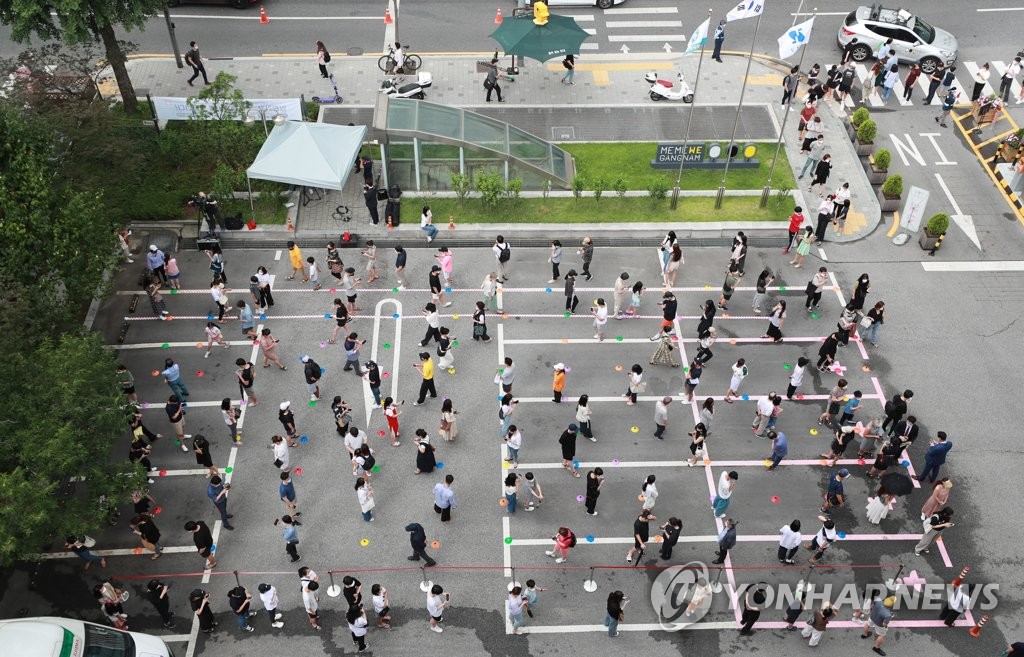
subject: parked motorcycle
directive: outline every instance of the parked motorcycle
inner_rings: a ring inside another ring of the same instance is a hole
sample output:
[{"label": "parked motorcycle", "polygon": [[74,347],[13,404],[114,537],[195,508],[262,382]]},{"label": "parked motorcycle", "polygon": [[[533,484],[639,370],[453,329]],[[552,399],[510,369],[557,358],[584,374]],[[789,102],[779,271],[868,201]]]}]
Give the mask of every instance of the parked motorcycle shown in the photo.
[{"label": "parked motorcycle", "polygon": [[685,103],[692,103],[694,98],[693,92],[685,80],[681,72],[677,75],[678,82],[674,83],[668,80],[658,78],[656,73],[652,71],[645,75],[645,81],[652,85],[649,91],[649,95],[652,101],[671,100],[681,100]]},{"label": "parked motorcycle", "polygon": [[386,95],[399,98],[415,98],[421,100],[425,98],[425,89],[431,86],[432,82],[432,77],[430,73],[421,71],[417,73],[416,81],[407,84],[403,84],[396,82],[396,78],[388,78],[383,80],[380,88],[380,92]]}]

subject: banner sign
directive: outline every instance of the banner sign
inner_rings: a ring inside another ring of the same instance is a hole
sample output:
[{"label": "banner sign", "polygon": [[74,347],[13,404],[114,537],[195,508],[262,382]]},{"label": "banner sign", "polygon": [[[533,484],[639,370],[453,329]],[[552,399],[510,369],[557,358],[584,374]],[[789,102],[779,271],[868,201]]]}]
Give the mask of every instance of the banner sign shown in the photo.
[{"label": "banner sign", "polygon": [[[251,106],[248,111],[250,116],[260,120],[261,114],[269,119],[278,114],[284,115],[288,120],[295,121],[303,120],[300,98],[288,98],[286,99],[247,99]],[[194,118],[186,97],[151,97],[158,120],[190,120]],[[212,104],[211,101],[198,100],[197,103],[206,104],[209,108]],[[244,116],[237,116],[234,120],[242,120]]]}]

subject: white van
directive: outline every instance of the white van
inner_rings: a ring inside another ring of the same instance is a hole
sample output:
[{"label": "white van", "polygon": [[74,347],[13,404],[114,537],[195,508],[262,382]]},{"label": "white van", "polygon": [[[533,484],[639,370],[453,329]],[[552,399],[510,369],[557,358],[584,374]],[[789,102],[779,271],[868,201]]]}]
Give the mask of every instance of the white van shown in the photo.
[{"label": "white van", "polygon": [[164,641],[158,637],[135,632],[127,632],[90,622],[54,617],[31,617],[22,619],[0,620],[0,657],[174,657],[173,653]]}]

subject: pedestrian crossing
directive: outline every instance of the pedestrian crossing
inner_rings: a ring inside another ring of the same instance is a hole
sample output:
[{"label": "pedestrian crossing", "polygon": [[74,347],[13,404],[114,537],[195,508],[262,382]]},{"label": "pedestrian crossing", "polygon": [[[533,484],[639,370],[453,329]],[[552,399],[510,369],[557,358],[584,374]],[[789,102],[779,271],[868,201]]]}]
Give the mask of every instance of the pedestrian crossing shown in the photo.
[{"label": "pedestrian crossing", "polygon": [[[929,87],[929,77],[921,73],[915,83],[910,102],[904,98],[905,87],[903,83],[906,77],[907,66],[901,66],[901,79],[896,84],[887,103],[873,88],[874,81],[868,64],[855,64],[855,70],[861,87],[850,92],[844,102],[845,107],[852,109],[862,104],[869,107],[921,105],[927,96]],[[958,91],[958,104],[969,104],[974,85],[974,77],[984,62],[964,61],[957,63],[956,77],[953,85]],[[999,81],[1007,67],[1007,63],[999,60],[989,60],[991,76],[983,88],[983,95],[997,94],[999,85]],[[1015,79],[1011,84],[1010,95],[1010,105],[1014,104],[1021,94],[1021,82]],[[929,105],[939,106],[943,103],[937,92]]]},{"label": "pedestrian crossing", "polygon": [[684,25],[684,20],[677,7],[641,7],[631,6],[612,8],[594,13],[577,13],[569,10],[564,15],[574,18],[587,33],[595,37],[584,42],[581,47],[581,51],[619,51],[621,47],[660,51],[664,50],[663,44],[669,44],[671,50],[678,52],[684,51],[693,26]]}]

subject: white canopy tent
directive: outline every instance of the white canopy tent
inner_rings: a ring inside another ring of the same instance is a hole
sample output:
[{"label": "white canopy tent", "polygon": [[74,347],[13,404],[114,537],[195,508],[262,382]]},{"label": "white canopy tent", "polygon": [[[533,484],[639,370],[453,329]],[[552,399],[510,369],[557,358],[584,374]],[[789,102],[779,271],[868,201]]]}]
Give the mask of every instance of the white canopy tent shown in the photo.
[{"label": "white canopy tent", "polygon": [[[246,171],[248,181],[254,178],[303,186],[341,190],[351,172],[367,132],[366,126],[342,126],[319,123],[290,121],[274,127],[253,163]],[[251,181],[249,185],[251,203]]]}]

